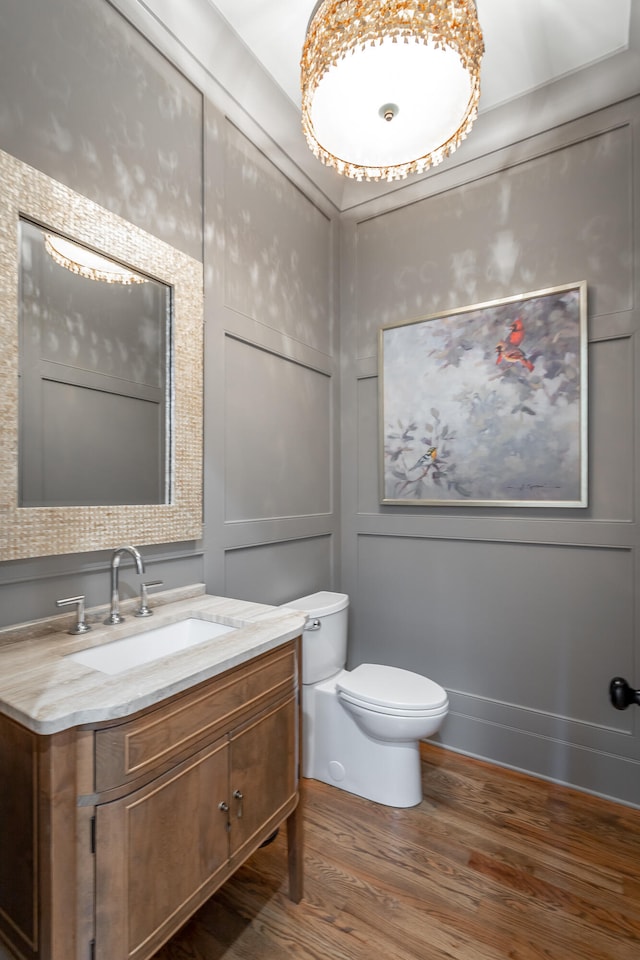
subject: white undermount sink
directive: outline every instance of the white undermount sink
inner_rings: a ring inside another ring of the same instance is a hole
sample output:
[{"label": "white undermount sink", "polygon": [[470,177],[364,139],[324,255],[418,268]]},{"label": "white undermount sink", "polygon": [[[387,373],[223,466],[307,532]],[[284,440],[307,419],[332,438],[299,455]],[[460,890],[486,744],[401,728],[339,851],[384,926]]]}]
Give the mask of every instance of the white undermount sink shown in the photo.
[{"label": "white undermount sink", "polygon": [[234,632],[238,628],[207,620],[191,617],[178,622],[154,628],[91,648],[67,655],[68,659],[104,673],[115,675],[136,666],[152,662],[177,652],[182,651],[215,638]]}]

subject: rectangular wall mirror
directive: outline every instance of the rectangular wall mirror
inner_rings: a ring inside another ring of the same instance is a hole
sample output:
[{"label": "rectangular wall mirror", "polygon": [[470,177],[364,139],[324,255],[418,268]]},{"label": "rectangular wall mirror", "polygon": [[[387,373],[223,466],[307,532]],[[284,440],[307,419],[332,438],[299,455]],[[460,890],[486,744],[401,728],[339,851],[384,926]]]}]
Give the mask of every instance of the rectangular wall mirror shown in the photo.
[{"label": "rectangular wall mirror", "polygon": [[203,301],[201,264],[16,159],[0,152],[3,194],[0,198],[0,370],[4,389],[0,398],[0,560],[110,548],[124,539],[143,544],[200,538],[202,526],[202,379]]},{"label": "rectangular wall mirror", "polygon": [[19,224],[19,506],[77,506],[170,503],[171,449],[171,287],[121,265],[21,217]]}]

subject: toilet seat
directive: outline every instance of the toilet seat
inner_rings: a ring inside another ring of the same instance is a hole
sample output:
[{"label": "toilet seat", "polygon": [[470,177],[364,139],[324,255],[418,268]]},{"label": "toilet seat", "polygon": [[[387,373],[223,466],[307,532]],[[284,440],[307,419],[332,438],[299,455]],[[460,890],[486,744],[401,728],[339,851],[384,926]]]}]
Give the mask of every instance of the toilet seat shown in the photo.
[{"label": "toilet seat", "polygon": [[363,664],[350,671],[343,671],[337,680],[336,685],[340,698],[364,709],[391,716],[430,716],[444,712],[448,707],[448,700],[446,692],[440,685],[421,675],[399,668],[375,664]]},{"label": "toilet seat", "polygon": [[431,717],[444,716],[448,711],[448,701],[441,706],[436,708],[409,709],[405,708],[393,708],[371,703],[354,698],[339,690],[338,695],[339,700],[356,708],[370,713],[374,713],[381,716],[385,716],[409,719],[426,719]]}]

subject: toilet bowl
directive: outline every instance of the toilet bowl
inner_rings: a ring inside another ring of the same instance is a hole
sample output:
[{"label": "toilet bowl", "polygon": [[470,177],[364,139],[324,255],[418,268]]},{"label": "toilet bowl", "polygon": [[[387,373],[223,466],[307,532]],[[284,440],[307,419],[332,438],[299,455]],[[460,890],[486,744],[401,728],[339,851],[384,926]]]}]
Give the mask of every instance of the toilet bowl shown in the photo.
[{"label": "toilet bowl", "polygon": [[363,664],[350,672],[346,671],[335,681],[338,697],[345,709],[352,714],[356,722],[364,732],[380,740],[392,742],[423,739],[432,735],[438,730],[448,710],[448,698],[442,687],[425,677],[399,668],[374,664]]},{"label": "toilet bowl", "polygon": [[362,664],[351,671],[346,670],[348,595],[324,591],[291,601],[284,606],[306,612],[307,618],[303,635],[303,776],[317,779],[376,802],[396,807],[408,807],[421,803],[422,793],[419,741],[436,733],[448,711],[448,698],[445,690],[432,680],[407,670],[378,664]]}]

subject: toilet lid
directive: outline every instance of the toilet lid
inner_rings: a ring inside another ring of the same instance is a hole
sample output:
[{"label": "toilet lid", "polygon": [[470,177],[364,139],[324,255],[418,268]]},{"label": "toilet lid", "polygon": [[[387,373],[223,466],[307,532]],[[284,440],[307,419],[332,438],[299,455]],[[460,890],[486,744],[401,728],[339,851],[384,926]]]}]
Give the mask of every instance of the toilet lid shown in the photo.
[{"label": "toilet lid", "polygon": [[336,683],[338,690],[343,692],[352,700],[384,708],[415,711],[424,711],[446,706],[448,700],[446,692],[440,685],[421,675],[396,667],[374,664],[363,664],[350,671],[343,671]]},{"label": "toilet lid", "polygon": [[303,610],[311,619],[327,616],[345,609],[348,605],[349,601],[349,595],[327,591],[322,591],[293,600],[281,605],[290,609]]}]

